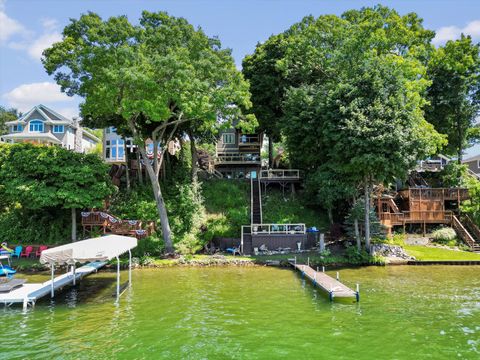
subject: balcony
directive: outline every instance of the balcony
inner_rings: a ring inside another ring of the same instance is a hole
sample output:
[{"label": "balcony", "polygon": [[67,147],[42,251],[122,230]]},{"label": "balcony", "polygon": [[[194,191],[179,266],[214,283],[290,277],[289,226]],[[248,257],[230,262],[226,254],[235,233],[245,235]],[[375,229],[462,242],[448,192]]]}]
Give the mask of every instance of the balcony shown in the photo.
[{"label": "balcony", "polygon": [[260,141],[260,135],[256,134],[241,134],[238,139],[239,145],[239,147],[258,146],[261,144]]},{"label": "balcony", "polygon": [[238,164],[261,165],[261,160],[260,155],[256,154],[251,154],[229,153],[222,154],[218,154],[214,159],[215,165],[233,165]]}]

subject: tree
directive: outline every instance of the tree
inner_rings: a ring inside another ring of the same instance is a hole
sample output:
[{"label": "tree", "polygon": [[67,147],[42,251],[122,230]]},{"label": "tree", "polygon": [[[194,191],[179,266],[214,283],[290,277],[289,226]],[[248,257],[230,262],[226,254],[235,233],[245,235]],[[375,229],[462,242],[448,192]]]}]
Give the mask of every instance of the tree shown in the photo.
[{"label": "tree", "polygon": [[72,218],[72,241],[76,241],[76,209],[101,207],[105,198],[112,194],[114,190],[107,175],[108,168],[97,155],[77,153],[63,148],[54,146],[48,147],[25,143],[12,145],[4,144],[0,145],[0,192],[0,198],[10,204],[20,204],[23,208],[32,210],[45,211],[49,208],[61,208],[71,210]]},{"label": "tree", "polygon": [[444,47],[439,47],[432,55],[428,63],[427,73],[432,82],[427,91],[427,97],[429,104],[426,109],[426,119],[433,124],[438,132],[447,135],[448,142],[444,152],[449,155],[456,155],[459,163],[461,162],[464,150],[470,140],[474,140],[470,135],[474,134],[476,139],[480,138],[475,123],[480,110],[480,44],[473,44],[471,37],[462,35],[460,40],[448,41]]},{"label": "tree", "polygon": [[18,119],[17,118],[21,115],[20,114],[17,109],[12,108],[8,108],[0,105],[0,135],[3,135],[9,133],[9,131],[8,127],[5,123],[9,121],[13,121]]},{"label": "tree", "polygon": [[[281,126],[292,162],[304,169],[307,177],[327,179],[334,174],[342,174],[341,183],[363,188],[365,235],[367,250],[370,244],[370,232],[371,194],[374,183],[391,183],[397,178],[404,178],[417,161],[435,152],[443,139],[424,118],[423,111],[425,100],[422,96],[429,83],[425,75],[424,59],[428,56],[434,33],[423,28],[422,21],[414,13],[401,16],[393,10],[382,6],[346,11],[340,18],[332,15],[322,16],[315,20],[310,17],[292,27],[291,36],[285,56],[277,62],[277,68],[282,70],[283,76],[295,85],[285,90]],[[351,200],[351,193],[332,191],[331,196],[338,196],[337,200]]]},{"label": "tree", "polygon": [[167,253],[174,250],[167,212],[159,180],[159,173],[163,156],[154,158],[153,165],[148,159],[144,143],[151,138],[155,150],[159,144],[165,152],[168,143],[178,132],[179,125],[183,127],[210,129],[216,127],[219,119],[228,124],[241,117],[241,126],[256,124],[253,116],[242,117],[240,109],[250,108],[248,84],[235,66],[230,50],[221,48],[219,39],[207,37],[201,29],[195,29],[185,19],[172,17],[163,12],[155,13],[144,11],[138,25],[131,25],[125,16],[110,18],[104,21],[98,15],[91,13],[81,16],[79,20],[74,20],[63,30],[63,39],[44,52],[43,62],[48,74],[55,74],[55,80],[68,95],[82,95],[81,112],[91,127],[116,126],[119,133],[131,133],[142,157],[153,188]]}]

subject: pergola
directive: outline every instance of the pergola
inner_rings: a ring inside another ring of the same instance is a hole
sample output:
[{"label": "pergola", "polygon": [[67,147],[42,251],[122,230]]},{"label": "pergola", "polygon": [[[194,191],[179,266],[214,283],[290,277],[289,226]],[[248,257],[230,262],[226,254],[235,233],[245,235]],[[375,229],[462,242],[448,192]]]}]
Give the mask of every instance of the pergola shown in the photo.
[{"label": "pergola", "polygon": [[43,264],[49,264],[51,269],[51,296],[54,297],[54,278],[55,266],[62,265],[71,266],[73,275],[73,285],[75,285],[76,278],[75,271],[77,263],[105,262],[116,258],[117,262],[117,278],[116,293],[118,302],[120,294],[120,265],[119,256],[127,252],[129,253],[129,287],[131,283],[131,250],[137,246],[137,239],[134,237],[115,235],[109,235],[100,237],[87,239],[45,250],[41,253],[40,262]]}]

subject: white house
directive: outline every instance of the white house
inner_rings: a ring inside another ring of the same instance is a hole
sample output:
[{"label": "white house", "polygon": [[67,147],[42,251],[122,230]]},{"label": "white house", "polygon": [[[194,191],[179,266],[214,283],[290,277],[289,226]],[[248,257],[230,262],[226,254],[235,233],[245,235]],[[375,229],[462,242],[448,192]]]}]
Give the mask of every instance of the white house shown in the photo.
[{"label": "white house", "polygon": [[17,120],[6,122],[6,124],[9,128],[9,134],[0,136],[3,141],[9,143],[29,142],[38,144],[55,145],[59,145],[65,148],[79,152],[85,152],[94,147],[100,142],[100,139],[82,127],[78,118],[69,119],[49,108],[44,105],[37,105]]}]

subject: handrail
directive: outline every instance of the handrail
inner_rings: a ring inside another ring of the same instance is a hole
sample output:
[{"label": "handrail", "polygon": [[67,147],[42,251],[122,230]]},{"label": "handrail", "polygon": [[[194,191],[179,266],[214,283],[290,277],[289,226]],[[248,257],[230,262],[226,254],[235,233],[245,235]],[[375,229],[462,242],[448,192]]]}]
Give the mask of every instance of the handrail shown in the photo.
[{"label": "handrail", "polygon": [[214,160],[216,164],[221,163],[233,163],[237,162],[244,163],[260,163],[261,161],[260,155],[256,154],[251,154],[229,153],[231,154],[226,153],[225,154],[219,155],[217,154]]},{"label": "handrail", "polygon": [[401,197],[405,198],[409,198],[413,200],[418,200],[422,199],[429,200],[435,199],[442,200],[440,199],[451,200],[458,200],[456,199],[464,200],[469,197],[468,189],[464,188],[408,188],[410,189],[401,190],[398,192]]},{"label": "handrail", "polygon": [[271,169],[267,170],[262,170],[260,174],[260,178],[263,179],[284,179],[282,178],[289,179],[299,179],[300,177],[300,171],[296,169]]},{"label": "handrail", "polygon": [[276,224],[272,223],[268,224],[260,224],[251,224],[251,230],[253,234],[263,233],[268,234],[306,234],[306,226],[304,223],[290,224],[291,223],[283,224]]},{"label": "handrail", "polygon": [[480,230],[478,227],[467,214],[463,214],[462,218],[463,220],[466,224],[470,231],[471,232],[474,234],[477,239],[475,240],[479,241],[480,239]]},{"label": "handrail", "polygon": [[239,146],[246,145],[258,144],[260,143],[260,139],[259,135],[252,135],[242,134],[240,135],[239,136]]},{"label": "handrail", "polygon": [[475,240],[473,238],[456,216],[452,216],[452,223],[453,227],[457,230],[457,232],[468,245],[473,248],[475,244]]}]

